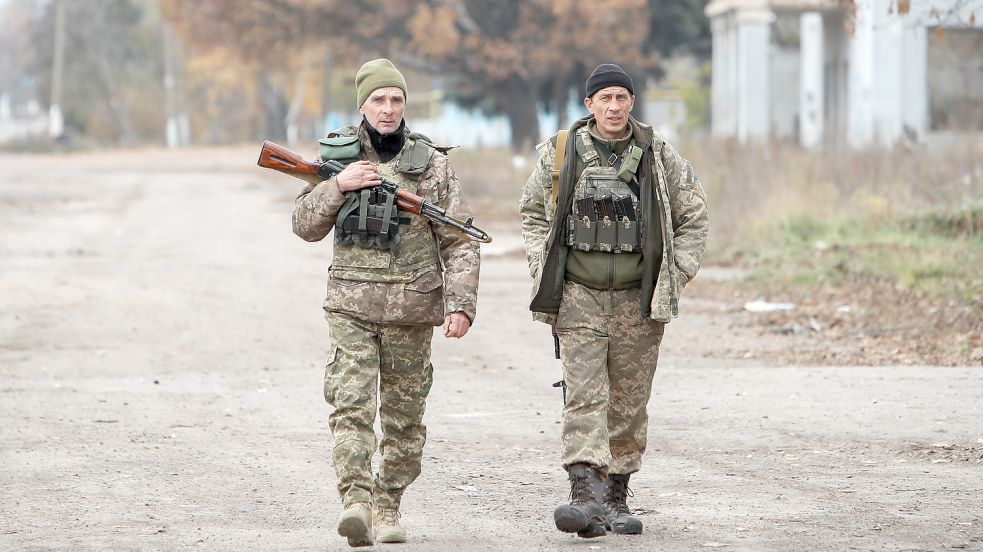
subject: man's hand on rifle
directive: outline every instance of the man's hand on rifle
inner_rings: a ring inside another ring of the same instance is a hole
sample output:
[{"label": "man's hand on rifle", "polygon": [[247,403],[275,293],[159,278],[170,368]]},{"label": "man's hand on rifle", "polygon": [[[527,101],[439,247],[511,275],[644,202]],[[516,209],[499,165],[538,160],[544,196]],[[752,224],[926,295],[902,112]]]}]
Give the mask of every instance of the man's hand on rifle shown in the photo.
[{"label": "man's hand on rifle", "polygon": [[464,336],[469,331],[470,325],[470,318],[462,312],[455,312],[449,314],[445,317],[445,321],[443,325],[443,329],[445,337],[452,338],[459,338]]},{"label": "man's hand on rifle", "polygon": [[373,186],[381,185],[382,180],[376,167],[368,161],[362,160],[352,163],[346,166],[344,170],[337,174],[336,179],[338,188],[342,193]]}]

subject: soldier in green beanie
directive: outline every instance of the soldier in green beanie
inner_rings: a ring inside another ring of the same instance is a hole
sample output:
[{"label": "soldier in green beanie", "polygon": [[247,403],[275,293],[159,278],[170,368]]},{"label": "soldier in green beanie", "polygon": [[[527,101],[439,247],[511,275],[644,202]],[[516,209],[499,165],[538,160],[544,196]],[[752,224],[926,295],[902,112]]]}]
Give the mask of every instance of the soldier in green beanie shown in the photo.
[{"label": "soldier in green beanie", "polygon": [[[408,131],[403,119],[407,94],[406,80],[388,59],[365,62],[355,77],[360,124],[335,130],[319,141],[320,159],[344,162],[348,166],[333,178],[308,186],[296,200],[292,230],[306,241],[320,241],[333,231],[335,237],[324,309],[329,324],[330,352],[324,379],[324,399],[335,408],[328,418],[334,441],[332,457],[343,508],[336,528],[351,546],[406,542],[406,532],[399,522],[400,500],[406,488],[419,476],[426,431],[422,417],[433,376],[430,354],[433,326],[441,326],[446,338],[464,337],[475,317],[479,262],[478,243],[450,232],[447,226],[433,225],[424,218],[398,210],[394,196],[377,187],[383,178],[439,206],[449,215],[466,221],[471,215],[444,147],[435,145],[425,136]],[[372,472],[372,458],[378,445],[374,425],[378,405],[382,433],[378,471]]]},{"label": "soldier in green beanie", "polygon": [[388,59],[377,59],[365,63],[357,73],[355,82],[356,86],[357,106],[360,110],[372,91],[390,87],[399,88],[403,93],[404,101],[407,95],[407,87],[404,77]]}]

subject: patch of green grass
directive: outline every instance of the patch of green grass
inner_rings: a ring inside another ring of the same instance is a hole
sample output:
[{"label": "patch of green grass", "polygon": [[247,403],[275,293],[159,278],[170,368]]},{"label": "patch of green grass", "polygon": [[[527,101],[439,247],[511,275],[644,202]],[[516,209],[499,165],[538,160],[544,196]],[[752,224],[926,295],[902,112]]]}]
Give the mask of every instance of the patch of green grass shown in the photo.
[{"label": "patch of green grass", "polygon": [[923,293],[939,298],[968,302],[983,295],[983,278],[979,267],[983,266],[983,235],[980,223],[980,208],[879,222],[850,220],[824,221],[802,216],[789,217],[779,222],[774,230],[756,247],[742,250],[739,255],[756,266],[754,278],[762,282],[773,282],[796,287],[812,287],[821,286],[840,287],[853,281],[875,279],[890,282],[899,289]]},{"label": "patch of green grass", "polygon": [[983,206],[974,206],[962,210],[946,212],[935,212],[919,217],[907,217],[898,222],[898,226],[903,229],[929,235],[952,238],[962,238],[979,240],[983,239]]}]

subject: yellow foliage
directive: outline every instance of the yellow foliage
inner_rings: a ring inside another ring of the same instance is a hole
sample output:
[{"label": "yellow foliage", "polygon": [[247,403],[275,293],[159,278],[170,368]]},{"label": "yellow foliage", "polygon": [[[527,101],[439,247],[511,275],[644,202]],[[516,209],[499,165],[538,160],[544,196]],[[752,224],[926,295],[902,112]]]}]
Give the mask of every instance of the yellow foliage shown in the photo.
[{"label": "yellow foliage", "polygon": [[455,26],[455,16],[452,10],[446,6],[431,7],[423,3],[417,10],[408,23],[410,34],[415,43],[415,50],[419,53],[437,59],[451,56],[458,50],[460,37]]},{"label": "yellow foliage", "polygon": [[253,126],[262,116],[255,74],[251,68],[221,49],[215,49],[188,59],[185,67],[188,98],[189,118],[193,135],[197,141],[208,143],[234,142],[253,135]]},{"label": "yellow foliage", "polygon": [[865,188],[861,188],[854,191],[852,203],[861,209],[861,213],[867,220],[876,221],[883,221],[889,219],[892,214],[892,209],[889,200],[885,197],[871,192]]}]

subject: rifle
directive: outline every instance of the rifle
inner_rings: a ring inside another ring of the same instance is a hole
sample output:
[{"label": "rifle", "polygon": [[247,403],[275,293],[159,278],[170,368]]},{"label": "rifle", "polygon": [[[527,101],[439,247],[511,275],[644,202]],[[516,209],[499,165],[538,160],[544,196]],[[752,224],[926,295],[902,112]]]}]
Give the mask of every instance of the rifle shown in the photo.
[{"label": "rifle", "polygon": [[[554,353],[557,360],[561,359],[560,352],[560,346],[559,337],[554,323],[552,327],[552,334],[554,342]],[[565,379],[562,379],[552,384],[552,387],[557,388],[561,388],[562,392],[563,404],[566,405],[567,385]]]},{"label": "rifle", "polygon": [[[300,155],[276,143],[265,140],[257,164],[261,167],[275,170],[315,184],[328,179],[344,170],[345,165],[335,160],[330,160],[318,163],[304,160]],[[437,224],[446,226],[454,233],[464,238],[483,243],[489,243],[493,240],[487,233],[473,225],[473,216],[464,222],[447,215],[445,210],[409,191],[398,188],[398,185],[383,178],[380,187],[396,196],[396,205],[400,210],[421,216]]]}]

